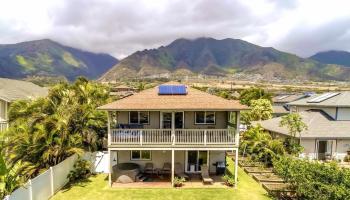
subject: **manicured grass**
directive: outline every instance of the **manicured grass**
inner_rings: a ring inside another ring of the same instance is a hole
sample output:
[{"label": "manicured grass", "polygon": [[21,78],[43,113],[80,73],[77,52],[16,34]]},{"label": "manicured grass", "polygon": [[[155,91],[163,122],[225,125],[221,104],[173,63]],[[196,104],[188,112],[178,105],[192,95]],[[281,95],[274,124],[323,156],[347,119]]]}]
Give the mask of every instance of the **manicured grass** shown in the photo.
[{"label": "manicured grass", "polygon": [[[71,188],[62,190],[55,195],[51,200],[67,200],[65,199],[76,200],[101,199],[128,200],[142,199],[143,200],[147,199],[166,200],[176,199],[183,200],[193,199],[208,200],[213,200],[218,199],[223,200],[227,199],[252,200],[261,200],[270,199],[267,195],[266,191],[240,168],[239,169],[239,184],[237,189],[230,188],[226,189],[222,188],[184,189],[135,189],[125,189],[111,188],[107,186],[107,175],[99,175],[89,178],[89,180],[73,185]],[[230,170],[232,170],[233,162],[229,159]]]}]

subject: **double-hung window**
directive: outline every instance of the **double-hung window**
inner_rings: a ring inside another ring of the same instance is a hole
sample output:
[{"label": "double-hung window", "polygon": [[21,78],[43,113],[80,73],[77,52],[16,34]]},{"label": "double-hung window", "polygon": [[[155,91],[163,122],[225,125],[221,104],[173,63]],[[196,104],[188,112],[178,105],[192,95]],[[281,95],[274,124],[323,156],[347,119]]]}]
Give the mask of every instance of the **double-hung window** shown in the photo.
[{"label": "double-hung window", "polygon": [[215,124],[215,112],[211,111],[199,111],[195,112],[195,124]]},{"label": "double-hung window", "polygon": [[132,124],[149,124],[149,112],[147,111],[130,111],[129,114],[129,123]]},{"label": "double-hung window", "polygon": [[151,160],[151,151],[149,150],[132,150],[131,153],[131,160]]}]

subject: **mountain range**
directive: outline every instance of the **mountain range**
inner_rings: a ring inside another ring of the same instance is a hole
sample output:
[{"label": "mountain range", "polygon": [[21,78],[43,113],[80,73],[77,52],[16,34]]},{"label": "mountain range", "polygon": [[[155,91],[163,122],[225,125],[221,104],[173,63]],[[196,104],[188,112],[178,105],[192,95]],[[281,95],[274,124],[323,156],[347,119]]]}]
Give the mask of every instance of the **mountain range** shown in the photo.
[{"label": "mountain range", "polygon": [[194,40],[186,39],[178,39],[166,46],[162,46],[156,49],[138,51],[123,59],[100,78],[103,81],[107,81],[129,77],[129,78],[151,76],[164,73],[185,75],[194,74],[223,75],[228,75],[239,72],[260,74],[267,78],[279,77],[287,79],[328,80],[350,80],[350,69],[339,65],[331,64],[325,64],[311,59],[298,57],[296,55],[280,51],[270,47],[263,47],[238,39],[228,39],[218,40],[211,38],[199,38]]},{"label": "mountain range", "polygon": [[309,58],[312,59],[322,63],[329,64],[333,64],[342,65],[346,67],[350,67],[350,52],[345,51],[333,50],[329,50],[331,51],[326,51],[317,53]]},{"label": "mountain range", "polygon": [[15,78],[25,78],[31,76],[63,76],[69,80],[73,80],[78,76],[85,76],[92,79],[97,78],[113,66],[118,63],[117,59],[107,54],[98,54],[62,45],[54,41],[47,39],[39,40],[18,43],[16,44],[6,44],[0,45],[0,77]]},{"label": "mountain range", "polygon": [[237,73],[260,74],[268,80],[272,78],[289,79],[320,80],[335,80],[350,81],[350,53],[342,51],[330,51],[317,53],[309,58],[302,58],[296,55],[280,51],[270,47],[263,47],[238,39],[225,39],[219,40],[211,38],[199,38],[195,39],[178,39],[165,46],[154,49],[149,49],[138,51],[119,61],[111,55],[94,53],[70,47],[48,39],[24,42],[15,44],[0,44],[0,77],[17,78],[24,78],[32,76],[54,76],[62,76],[72,81],[78,76],[85,76],[91,79],[98,79],[104,81],[113,81],[117,79],[134,78],[155,77],[165,74],[177,77],[181,76],[202,74],[220,76],[229,76]]}]

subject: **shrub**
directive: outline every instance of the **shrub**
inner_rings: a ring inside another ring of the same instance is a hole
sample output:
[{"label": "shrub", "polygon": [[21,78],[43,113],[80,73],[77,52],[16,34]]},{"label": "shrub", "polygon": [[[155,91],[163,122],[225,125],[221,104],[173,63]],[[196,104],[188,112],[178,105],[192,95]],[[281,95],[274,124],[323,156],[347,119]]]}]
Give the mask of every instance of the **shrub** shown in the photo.
[{"label": "shrub", "polygon": [[184,177],[175,177],[174,180],[174,186],[177,187],[181,187],[185,181],[186,181]]},{"label": "shrub", "polygon": [[222,178],[226,185],[231,187],[235,185],[235,180],[234,176],[227,174],[225,174]]},{"label": "shrub", "polygon": [[310,199],[320,199],[322,200],[331,199],[335,200],[346,199],[350,196],[350,169],[339,168],[337,164],[333,162],[325,164],[326,163],[312,162],[305,160],[296,159],[291,157],[280,157],[273,160],[274,168],[276,173],[282,177],[285,181],[290,183],[293,189],[295,189],[298,198],[307,200]]},{"label": "shrub", "polygon": [[346,155],[344,158],[344,162],[350,162],[350,155]]},{"label": "shrub", "polygon": [[68,174],[68,178],[70,182],[78,181],[79,180],[85,179],[91,175],[91,163],[88,161],[82,159],[78,159],[74,165],[74,169]]}]

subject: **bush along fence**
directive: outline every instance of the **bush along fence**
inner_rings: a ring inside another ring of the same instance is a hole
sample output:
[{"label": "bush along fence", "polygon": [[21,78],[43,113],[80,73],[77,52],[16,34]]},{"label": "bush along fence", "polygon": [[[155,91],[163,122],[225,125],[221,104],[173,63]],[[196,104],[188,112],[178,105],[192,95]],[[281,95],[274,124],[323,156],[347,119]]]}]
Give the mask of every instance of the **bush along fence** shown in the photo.
[{"label": "bush along fence", "polygon": [[[47,200],[51,197],[62,188],[69,182],[69,178],[73,178],[68,176],[74,170],[74,166],[78,160],[78,155],[73,155],[62,162],[50,168],[43,173],[38,176],[34,178],[29,180],[26,184],[19,188],[14,191],[11,195],[7,196],[4,200]],[[80,159],[84,160],[89,163],[91,163],[89,171],[93,173],[108,173],[108,156],[107,152],[85,152]]]},{"label": "bush along fence", "polygon": [[53,196],[54,194],[67,184],[69,180],[67,177],[70,172],[73,168],[74,164],[78,158],[78,155],[73,155],[62,162],[50,168],[46,171],[38,176],[34,178],[29,180],[26,184],[21,187],[17,189],[10,195],[4,198],[6,200],[46,200]]}]

